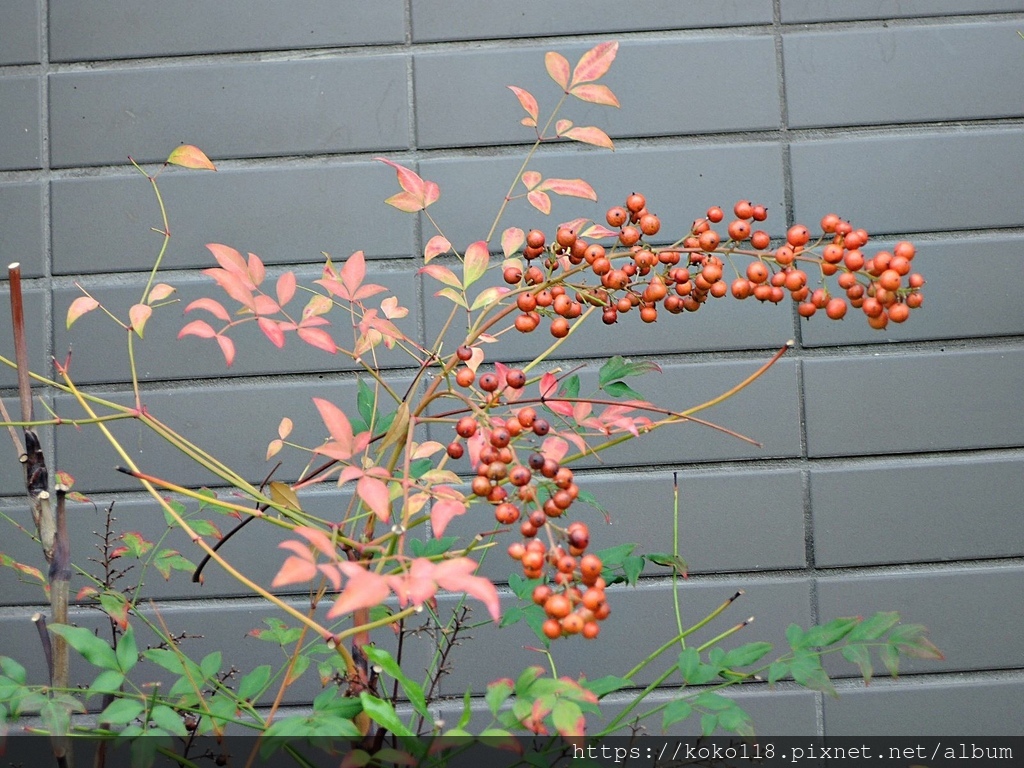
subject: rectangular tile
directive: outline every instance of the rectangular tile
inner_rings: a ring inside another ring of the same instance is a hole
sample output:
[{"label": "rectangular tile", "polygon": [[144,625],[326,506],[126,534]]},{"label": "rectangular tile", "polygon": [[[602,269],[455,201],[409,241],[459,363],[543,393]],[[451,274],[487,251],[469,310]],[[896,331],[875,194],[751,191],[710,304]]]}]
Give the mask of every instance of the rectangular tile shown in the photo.
[{"label": "rectangular tile", "polygon": [[[1019,272],[1019,260],[1016,255],[1024,245],[1024,238],[1010,235],[972,235],[959,238],[913,239],[918,250],[912,266],[925,277],[924,305],[911,313],[910,319],[901,324],[891,323],[881,332],[869,327],[859,311],[852,311],[844,321],[839,323],[817,318],[801,322],[801,343],[805,346],[826,346],[920,340],[1021,335],[1024,331],[1024,308],[1014,288]],[[965,282],[964,253],[969,253],[984,265],[986,286],[984,302],[964,300]],[[870,256],[880,250],[891,250],[893,242],[872,240],[864,250]]]},{"label": "rectangular tile", "polygon": [[570,29],[576,34],[618,33],[628,31],[657,30],[685,30],[703,27],[720,27],[771,22],[771,4],[765,0],[726,6],[712,0],[692,0],[684,4],[662,0],[639,0],[631,4],[629,14],[622,14],[620,5],[610,0],[597,0],[575,8],[545,3],[540,0],[517,0],[513,3],[494,0],[420,0],[411,5],[413,40],[428,41],[503,38],[528,38],[562,34]]},{"label": "rectangular tile", "polygon": [[0,232],[4,233],[0,241],[0,264],[6,272],[7,265],[16,262],[21,263],[23,277],[37,277],[43,275],[46,256],[46,247],[44,243],[44,230],[43,209],[45,189],[42,183],[34,182],[0,184]]},{"label": "rectangular tile", "polygon": [[781,0],[782,22],[787,23],[836,21],[860,19],[881,19],[910,18],[924,16],[954,16],[960,14],[976,14],[1020,11],[1019,5],[1011,0],[976,0],[968,5],[952,0],[876,0],[870,3],[837,3],[826,0]]},{"label": "rectangular tile", "polygon": [[58,73],[50,77],[51,157],[54,167],[119,164],[129,155],[142,162],[162,161],[181,142],[199,146],[212,158],[320,154],[405,147],[408,140],[405,57],[395,55],[141,68]]},{"label": "rectangular tile", "polygon": [[151,0],[117,0],[87,7],[72,0],[54,0],[49,7],[51,59],[55,61],[78,61],[245,51],[316,48],[403,42],[405,34],[404,6],[400,0],[384,0],[371,6],[357,2],[326,2],[322,0],[294,0],[285,5],[268,0],[231,0],[202,8],[200,23],[184,22],[182,5]]},{"label": "rectangular tile", "polygon": [[809,456],[859,455],[987,448],[1020,445],[1024,436],[1024,418],[1016,410],[1005,407],[1024,387],[1024,349],[996,349],[900,355],[893,354],[809,360],[803,361],[807,448]]},{"label": "rectangular tile", "polygon": [[916,462],[898,461],[846,467],[811,467],[810,484],[814,526],[815,563],[820,567],[955,560],[992,557],[1014,557],[1024,555],[1024,521],[1019,513],[1019,500],[1024,494],[1024,473],[1021,460],[977,458],[967,460]]},{"label": "rectangular tile", "polygon": [[[579,125],[597,125],[613,137],[679,135],[776,128],[780,120],[773,39],[767,36],[692,38],[623,43],[609,74],[601,79],[620,97],[621,111],[571,100],[559,115]],[[534,130],[518,124],[524,113],[515,96],[504,86],[515,85],[529,90],[542,105],[541,126],[560,94],[544,70],[544,49],[536,48],[504,52],[491,50],[417,54],[414,58],[418,141],[421,146],[451,146],[533,142]],[[716,89],[743,91],[744,99],[716,101],[713,109],[699,109],[698,84],[714,81]],[[559,52],[574,62],[588,49],[583,46],[559,47]]]},{"label": "rectangular tile", "polygon": [[[228,368],[216,341],[192,337],[177,339],[178,332],[188,323],[200,319],[220,331],[227,323],[201,308],[182,314],[194,300],[207,297],[219,302],[232,314],[241,306],[231,299],[209,278],[173,272],[162,277],[177,289],[171,298],[178,303],[155,309],[145,328],[145,338],[135,340],[135,358],[139,380],[193,380],[232,376],[364,369],[342,352],[333,355],[300,340],[295,333],[286,332],[284,347],[276,348],[253,323],[246,323],[228,333],[236,348],[235,362]],[[132,381],[124,330],[98,311],[83,317],[68,332],[64,320],[71,303],[83,293],[76,287],[54,290],[55,348],[64,349],[73,343],[76,353],[74,375],[79,383]],[[378,308],[384,297],[397,296],[402,306],[413,309],[409,317],[395,323],[414,340],[418,336],[415,309],[419,301],[411,275],[407,272],[386,272],[370,269],[366,281],[386,285],[390,290],[366,301],[367,308]],[[126,323],[130,307],[139,301],[146,284],[141,280],[110,287],[109,280],[86,280],[79,283]],[[326,316],[331,325],[322,327],[343,347],[351,351],[354,345],[348,310],[338,307]],[[376,361],[384,368],[413,365],[412,359],[400,349],[388,350],[380,344]],[[322,291],[314,282],[323,272],[314,267],[296,270],[300,285]],[[285,309],[292,318],[300,317],[309,297],[300,289]],[[278,270],[269,271],[261,288],[269,297],[275,297]]]},{"label": "rectangular tile", "polygon": [[[356,163],[295,167],[286,166],[223,170],[216,173],[167,170],[158,179],[173,235],[161,266],[166,269],[211,266],[212,260],[204,244],[217,241],[259,255],[267,264],[322,263],[324,250],[338,260],[362,248],[368,258],[409,256],[413,251],[413,218],[382,202],[396,190],[395,173],[381,163]],[[96,272],[150,271],[162,241],[149,227],[162,225],[156,198],[144,176],[136,175],[56,179],[51,182],[53,263],[54,274],[80,274]],[[363,225],[369,219],[376,223],[370,231]]]},{"label": "rectangular tile", "polygon": [[4,107],[0,114],[0,136],[5,137],[0,144],[0,171],[7,170],[38,169],[42,167],[41,106],[41,86],[39,78],[34,76],[9,76],[0,78],[0,102]]},{"label": "rectangular tile", "polygon": [[815,222],[832,210],[873,234],[1016,227],[1024,223],[1016,193],[1020,185],[1017,170],[1024,161],[1024,143],[1020,129],[962,128],[953,133],[927,131],[896,135],[876,134],[808,141],[794,141],[791,148],[795,220]]},{"label": "rectangular tile", "polygon": [[38,0],[18,0],[0,5],[0,64],[19,64],[36,63],[40,61],[40,4]]},{"label": "rectangular tile", "polygon": [[[1024,570],[1016,566],[873,575],[850,574],[818,578],[819,615],[824,623],[840,616],[869,615],[877,611],[898,611],[904,624],[924,624],[928,630],[928,638],[946,655],[943,661],[900,657],[901,674],[923,674],[953,671],[1019,669],[1024,647],[1016,619],[1024,609],[1024,594],[1019,587]],[[846,661],[825,664],[832,674],[857,676],[856,669]],[[879,664],[878,674],[884,675],[884,668]]]},{"label": "rectangular tile", "polygon": [[[1013,117],[1020,115],[1024,96],[1024,85],[1010,74],[1008,65],[1018,51],[1016,27],[1013,23],[985,23],[979,24],[934,25],[786,34],[783,41],[789,126],[797,128]],[[823,92],[842,93],[842,98],[822,99]],[[988,83],[990,87],[978,87],[978,83]],[[951,91],[958,97],[947,98]]]}]

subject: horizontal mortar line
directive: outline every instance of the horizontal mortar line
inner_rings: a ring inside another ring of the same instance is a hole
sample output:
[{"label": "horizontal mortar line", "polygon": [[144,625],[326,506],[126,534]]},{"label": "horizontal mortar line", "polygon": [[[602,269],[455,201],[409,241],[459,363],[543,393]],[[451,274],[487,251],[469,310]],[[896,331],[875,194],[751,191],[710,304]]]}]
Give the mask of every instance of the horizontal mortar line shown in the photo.
[{"label": "horizontal mortar line", "polygon": [[[468,53],[533,49],[553,45],[576,46],[593,43],[596,39],[609,38],[624,42],[662,42],[668,40],[693,40],[773,36],[777,29],[770,18],[763,22],[713,26],[619,30],[598,30],[574,35],[537,33],[512,37],[475,37],[444,40],[423,40],[414,38],[410,41],[347,43],[309,47],[284,47],[268,49],[243,49],[234,51],[147,55],[118,58],[51,60],[48,66],[54,72],[159,66],[169,64],[222,62],[287,61],[326,57],[358,57],[388,55],[415,55],[419,53]],[[840,33],[860,29],[889,29],[938,26],[960,26],[1024,18],[1024,14],[1009,11],[949,16],[929,15],[898,18],[858,19],[810,22],[782,21],[779,27],[783,35],[820,31]],[[0,76],[7,70],[42,65],[35,62],[0,67]]]}]

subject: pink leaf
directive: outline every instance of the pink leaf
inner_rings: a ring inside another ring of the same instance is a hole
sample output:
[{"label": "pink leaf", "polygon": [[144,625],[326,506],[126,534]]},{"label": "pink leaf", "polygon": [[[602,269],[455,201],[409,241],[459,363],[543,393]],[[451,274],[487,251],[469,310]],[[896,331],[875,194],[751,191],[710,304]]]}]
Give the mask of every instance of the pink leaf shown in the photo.
[{"label": "pink leaf", "polygon": [[462,284],[458,277],[447,267],[440,265],[428,265],[419,269],[418,273],[427,274],[445,284],[457,288],[461,288]]},{"label": "pink leaf", "polygon": [[357,493],[382,522],[387,522],[390,516],[390,503],[387,485],[381,480],[365,475],[357,483]]},{"label": "pink leaf", "polygon": [[577,64],[573,72],[573,84],[592,82],[602,77],[609,69],[616,56],[618,48],[618,41],[606,41],[597,45],[583,55]]},{"label": "pink leaf", "polygon": [[177,338],[180,339],[189,335],[194,335],[203,338],[212,338],[216,336],[216,332],[206,321],[197,320],[189,323],[184,326],[179,333]]},{"label": "pink leaf", "polygon": [[464,258],[464,285],[467,288],[483,276],[487,269],[490,257],[488,247],[486,241],[477,241],[468,246]]},{"label": "pink leaf", "polygon": [[455,499],[436,500],[431,508],[430,517],[432,530],[435,537],[440,538],[443,534],[448,524],[454,517],[462,515],[467,512],[468,508],[462,501]]},{"label": "pink leaf", "polygon": [[539,384],[539,390],[542,398],[546,398],[555,394],[557,389],[557,379],[553,373],[548,372],[543,375]]},{"label": "pink leaf", "polygon": [[152,287],[146,299],[147,303],[152,304],[155,302],[159,302],[169,297],[175,290],[175,288],[165,283],[159,283]]},{"label": "pink leaf", "polygon": [[548,216],[551,211],[551,201],[549,196],[543,191],[530,191],[527,196],[528,202],[538,210]]},{"label": "pink leaf", "polygon": [[568,452],[568,443],[560,437],[552,436],[545,439],[540,451],[546,458],[550,458],[557,462],[561,460]]},{"label": "pink leaf", "polygon": [[529,125],[536,126],[539,113],[538,103],[531,93],[523,89],[516,86],[507,86],[515,94],[521,105],[533,121]]},{"label": "pink leaf", "polygon": [[256,254],[250,253],[248,255],[247,270],[250,277],[255,286],[261,285],[265,277],[265,268],[261,259]]},{"label": "pink leaf", "polygon": [[226,309],[218,301],[208,298],[203,298],[192,301],[183,312],[187,313],[195,309],[203,309],[211,313],[219,319],[226,321],[230,321],[230,316]]},{"label": "pink leaf", "polygon": [[167,164],[172,164],[191,169],[217,170],[213,163],[210,161],[203,151],[192,145],[181,145],[171,152],[167,159]]},{"label": "pink leaf", "polygon": [[285,343],[285,335],[276,321],[261,317],[257,321],[260,329],[273,344],[278,348],[282,348]]},{"label": "pink leaf", "polygon": [[305,526],[297,526],[293,532],[302,536],[317,550],[322,554],[332,558],[336,558],[336,549],[330,538],[321,530]]},{"label": "pink leaf", "polygon": [[392,296],[385,299],[381,302],[381,309],[385,316],[390,319],[401,319],[409,315],[409,309],[400,305],[397,297]]},{"label": "pink leaf", "polygon": [[491,286],[480,293],[469,308],[474,311],[490,304],[494,304],[504,295],[510,292],[511,289],[506,286]]},{"label": "pink leaf", "polygon": [[294,273],[290,271],[282,274],[278,279],[276,285],[276,292],[278,304],[283,307],[290,302],[294,295],[296,290],[297,281]]},{"label": "pink leaf", "polygon": [[432,259],[449,251],[451,247],[451,243],[444,237],[440,235],[434,235],[428,242],[424,250],[424,262],[429,263]]},{"label": "pink leaf", "polygon": [[333,441],[343,450],[347,450],[350,457],[354,451],[354,437],[351,425],[343,411],[332,403],[322,398],[312,398]]},{"label": "pink leaf", "polygon": [[620,103],[614,93],[607,86],[599,84],[587,84],[574,86],[569,92],[574,96],[586,102],[594,103],[607,106],[620,107]]},{"label": "pink leaf", "polygon": [[[313,562],[297,556],[290,556],[286,560],[271,583],[271,587],[280,587],[309,581],[316,576],[317,570]],[[298,542],[285,542],[282,544],[296,543]]]},{"label": "pink leaf", "polygon": [[298,337],[305,342],[313,346],[332,354],[337,354],[337,347],[333,339],[327,332],[315,328],[303,327],[299,327],[297,330]]},{"label": "pink leaf", "polygon": [[[438,185],[434,182],[426,181],[413,171],[383,157],[376,158],[396,169],[399,183],[405,193],[394,196],[385,201],[394,206],[409,212],[425,209],[439,198],[440,194]],[[414,208],[408,208],[410,202],[414,204]]]},{"label": "pink leaf", "polygon": [[436,565],[434,569],[434,578],[438,586],[446,590],[456,592],[464,592],[483,602],[495,622],[499,622],[501,613],[499,595],[493,583],[488,579],[473,575],[478,563],[468,558],[463,557],[444,561]]},{"label": "pink leaf", "polygon": [[278,433],[279,437],[283,440],[287,438],[291,432],[294,426],[292,420],[287,417],[283,417],[280,423],[279,422]]},{"label": "pink leaf", "polygon": [[405,607],[410,603],[416,606],[421,605],[435,595],[437,587],[433,578],[435,567],[431,561],[425,558],[416,558],[412,562],[408,570],[401,574],[386,577],[388,583],[398,600],[401,607]]},{"label": "pink leaf", "polygon": [[337,591],[341,588],[341,575],[338,567],[336,563],[322,563],[317,566],[317,570],[321,572],[330,582],[334,590]]},{"label": "pink leaf", "polygon": [[348,579],[347,585],[326,616],[332,619],[359,609],[373,607],[383,602],[388,596],[390,592],[388,583],[384,576],[370,571],[357,563],[342,561],[336,565]]},{"label": "pink leaf", "polygon": [[250,310],[256,309],[252,291],[246,287],[247,276],[244,281],[231,271],[217,268],[202,270],[204,274],[214,279],[223,290],[232,298]]},{"label": "pink leaf", "polygon": [[258,315],[272,315],[277,313],[281,309],[273,299],[264,294],[258,294],[254,296],[255,313]]},{"label": "pink leaf", "polygon": [[70,306],[67,313],[66,326],[69,330],[74,322],[83,315],[95,309],[100,306],[97,300],[88,296],[83,296],[75,299]]},{"label": "pink leaf", "polygon": [[614,150],[614,145],[610,137],[603,131],[597,127],[590,126],[586,127],[576,127],[566,131],[562,136],[579,142]]},{"label": "pink leaf", "polygon": [[140,338],[143,338],[144,329],[147,322],[152,313],[152,307],[146,304],[139,303],[132,306],[129,310],[129,318],[132,329],[137,333]]},{"label": "pink leaf", "polygon": [[235,356],[235,347],[233,341],[228,337],[221,335],[216,335],[216,339],[225,358],[226,364],[229,368],[232,364]]},{"label": "pink leaf", "polygon": [[[206,246],[214,256],[221,268],[248,282],[249,281],[248,266],[239,251],[226,245],[214,243],[209,243]],[[246,285],[251,289],[255,285]]]},{"label": "pink leaf", "polygon": [[561,136],[568,130],[572,128],[573,122],[569,120],[565,119],[561,119],[556,122],[556,135]]},{"label": "pink leaf", "polygon": [[266,456],[266,460],[268,461],[283,449],[284,445],[282,439],[273,439],[268,445]]},{"label": "pink leaf", "polygon": [[517,227],[509,227],[502,233],[501,242],[503,253],[506,258],[519,251],[525,241],[525,234],[523,230]]},{"label": "pink leaf", "polygon": [[545,64],[548,74],[564,91],[568,89],[569,81],[569,63],[562,55],[555,52],[548,52],[545,56]]},{"label": "pink leaf", "polygon": [[345,286],[348,289],[350,297],[354,295],[365,278],[366,269],[365,264],[365,259],[363,251],[357,251],[350,256],[345,262],[340,271],[339,276]]},{"label": "pink leaf", "polygon": [[593,238],[597,239],[618,236],[618,231],[610,229],[601,224],[595,224],[578,233],[581,236],[587,238]]},{"label": "pink leaf", "polygon": [[530,190],[534,189],[542,180],[542,176],[540,173],[533,171],[527,171],[522,174],[521,178],[524,185]]},{"label": "pink leaf", "polygon": [[590,185],[581,179],[563,179],[547,178],[539,186],[538,191],[550,191],[560,195],[577,197],[596,201],[597,197],[596,193]]}]

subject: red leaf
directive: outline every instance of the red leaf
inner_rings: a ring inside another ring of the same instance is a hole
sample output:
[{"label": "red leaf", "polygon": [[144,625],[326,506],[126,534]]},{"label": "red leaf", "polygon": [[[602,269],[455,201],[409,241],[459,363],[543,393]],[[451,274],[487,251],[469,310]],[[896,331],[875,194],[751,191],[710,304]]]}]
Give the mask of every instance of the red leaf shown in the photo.
[{"label": "red leaf", "polygon": [[540,173],[533,171],[527,171],[522,174],[521,178],[524,185],[530,190],[534,189],[542,181],[542,177]]},{"label": "red leaf", "polygon": [[298,327],[297,332],[298,337],[309,344],[332,354],[337,354],[337,347],[331,336],[326,332],[315,328],[303,327]]},{"label": "red leaf", "polygon": [[276,292],[278,304],[283,307],[293,298],[296,290],[296,278],[294,273],[289,271],[281,275],[278,279],[276,285]]},{"label": "red leaf", "polygon": [[516,96],[523,108],[532,119],[531,125],[536,126],[539,113],[538,103],[531,93],[521,88],[514,86],[507,86]]},{"label": "red leaf", "polygon": [[285,335],[276,321],[261,317],[257,320],[259,328],[276,347],[281,348],[285,345]]},{"label": "red leaf", "polygon": [[597,197],[596,193],[590,185],[581,179],[562,179],[548,178],[543,181],[538,188],[539,191],[550,191],[560,195],[577,197],[596,201]]},{"label": "red leaf", "polygon": [[388,583],[384,576],[367,570],[358,563],[343,561],[336,565],[348,578],[348,582],[345,588],[326,616],[332,619],[359,609],[373,607],[383,602],[388,596],[390,592]]},{"label": "red leaf", "polygon": [[616,107],[620,107],[620,103],[614,93],[607,86],[600,84],[586,84],[576,86],[571,89],[570,93],[581,100],[596,104]]},{"label": "red leaf", "polygon": [[576,127],[569,130],[562,134],[565,137],[579,142],[614,150],[614,145],[610,137],[603,131],[597,127],[589,126],[587,127]]},{"label": "red leaf", "polygon": [[530,191],[527,196],[528,202],[545,215],[549,215],[551,211],[551,203],[550,198],[544,191]]},{"label": "red leaf", "polygon": [[332,439],[343,451],[347,451],[350,457],[354,451],[354,437],[351,425],[343,411],[332,403],[322,398],[312,398]]},{"label": "red leaf", "polygon": [[189,335],[195,335],[201,338],[212,338],[216,336],[216,332],[206,321],[196,320],[187,324],[182,328],[177,337],[179,339]]},{"label": "red leaf", "polygon": [[382,522],[387,522],[390,516],[390,503],[387,484],[381,480],[364,474],[357,483],[357,493]]},{"label": "red leaf", "polygon": [[254,296],[255,313],[258,315],[273,315],[280,311],[280,306],[271,298],[264,294],[258,294]]},{"label": "red leaf", "polygon": [[86,313],[95,309],[100,306],[96,299],[86,296],[82,296],[75,299],[72,303],[67,312],[66,327],[69,329],[76,320]]},{"label": "red leaf", "polygon": [[618,50],[618,41],[606,41],[597,45],[583,55],[577,64],[573,72],[573,84],[592,82],[606,74],[615,58]]},{"label": "red leaf", "polygon": [[225,358],[226,364],[229,368],[232,364],[235,356],[235,347],[233,341],[228,337],[221,335],[216,335],[216,339]]},{"label": "red leaf", "polygon": [[462,557],[444,561],[436,565],[434,569],[434,579],[439,586],[446,590],[456,592],[464,592],[483,602],[495,622],[499,622],[501,613],[499,595],[493,583],[488,579],[473,575],[477,567],[477,563],[469,558]]},{"label": "red leaf", "polygon": [[550,372],[548,372],[543,375],[539,384],[539,390],[542,398],[546,398],[556,394],[558,382],[554,374]]},{"label": "red leaf", "polygon": [[167,159],[166,163],[176,165],[190,169],[217,170],[213,163],[210,161],[203,151],[192,145],[181,145],[171,152]]},{"label": "red leaf", "polygon": [[562,55],[555,52],[548,52],[545,56],[545,66],[550,77],[564,90],[568,90],[569,80],[569,63]]},{"label": "red leaf", "polygon": [[194,309],[204,309],[208,312],[212,313],[218,320],[223,320],[226,322],[231,319],[231,316],[221,303],[212,299],[197,299],[185,308],[185,313],[190,312]]},{"label": "red leaf", "polygon": [[265,268],[261,259],[256,254],[250,253],[248,255],[247,270],[250,277],[255,286],[261,285],[265,277]]},{"label": "red leaf", "polygon": [[217,268],[202,270],[204,274],[214,279],[218,284],[230,297],[251,310],[255,311],[255,302],[251,290],[246,287],[247,275],[244,280],[232,272],[224,269]]}]

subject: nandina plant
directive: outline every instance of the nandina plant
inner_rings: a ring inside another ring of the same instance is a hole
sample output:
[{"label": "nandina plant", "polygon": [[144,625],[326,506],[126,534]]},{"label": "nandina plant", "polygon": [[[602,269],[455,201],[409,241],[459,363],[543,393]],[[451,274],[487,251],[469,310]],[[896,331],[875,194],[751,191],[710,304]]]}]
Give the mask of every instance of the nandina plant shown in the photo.
[{"label": "nandina plant", "polygon": [[[591,530],[580,507],[600,505],[572,464],[653,430],[691,422],[749,439],[697,416],[753,383],[787,351],[785,347],[725,393],[681,411],[664,408],[637,391],[633,377],[661,370],[655,362],[614,357],[599,365],[596,390],[585,393],[579,373],[548,362],[583,324],[679,322],[715,299],[797,303],[800,316],[842,320],[852,307],[874,328],[904,322],[922,302],[923,277],[914,270],[915,247],[906,241],[868,256],[868,233],[830,213],[815,230],[798,223],[777,243],[762,228],[766,207],[743,199],[726,211],[713,205],[686,232],[665,233],[651,201],[638,191],[608,208],[603,222],[572,218],[545,231],[498,227],[515,199],[550,214],[554,195],[596,200],[596,191],[583,179],[546,178],[533,167],[536,148],[545,142],[570,140],[612,149],[612,139],[597,126],[577,126],[559,115],[570,98],[617,108],[615,94],[600,81],[615,59],[617,43],[601,43],[572,66],[561,54],[547,53],[545,65],[562,96],[545,120],[533,94],[510,85],[536,136],[487,233],[475,243],[453,244],[427,210],[441,196],[439,186],[389,158],[401,190],[384,202],[424,219],[437,233],[427,243],[419,273],[439,285],[435,297],[452,305],[439,336],[428,346],[416,342],[408,312],[386,286],[370,282],[362,250],[324,264],[321,278],[302,286],[293,270],[269,281],[261,258],[219,243],[207,246],[217,266],[204,270],[221,292],[189,303],[180,336],[214,340],[229,367],[236,358],[235,336],[254,324],[275,349],[300,342],[359,365],[355,409],[314,397],[323,433],[298,436],[287,413],[268,442],[267,461],[288,450],[304,454],[306,467],[297,478],[227,465],[160,421],[145,405],[133,353],[155,311],[175,302],[174,287],[157,279],[171,231],[157,178],[168,166],[215,169],[197,147],[179,146],[156,173],[145,172],[162,211],[162,247],[140,299],[122,320],[85,290],[67,309],[68,327],[98,308],[125,330],[135,401],[129,407],[77,388],[69,361],[56,366],[58,378],[32,377],[74,397],[84,414],[34,418],[20,309],[20,273],[11,269],[17,361],[23,418],[4,422],[24,429],[26,482],[50,575],[0,554],[0,562],[65,597],[72,570],[64,514],[73,477],[59,475],[56,513],[49,511],[47,471],[35,428],[48,424],[93,429],[119,453],[122,471],[134,477],[197,550],[197,559],[133,531],[117,531],[111,507],[99,545],[98,573],[79,566],[78,604],[96,606],[109,617],[109,640],[70,622],[66,610],[56,611],[42,637],[53,677],[48,686],[28,679],[24,666],[10,656],[0,656],[0,725],[38,714],[28,730],[50,733],[58,761],[70,757],[68,733],[131,740],[134,759],[145,765],[162,751],[187,760],[201,753],[197,737],[247,729],[268,738],[261,755],[283,745],[272,736],[309,737],[347,751],[346,766],[427,755],[427,741],[399,741],[409,736],[601,735],[645,728],[656,733],[694,715],[702,732],[755,733],[750,718],[722,689],[750,680],[783,680],[835,694],[820,657],[837,651],[870,680],[874,655],[895,675],[900,654],[939,656],[918,625],[902,625],[894,613],[840,619],[812,628],[789,627],[786,649],[772,657],[770,643],[727,641],[750,621],[735,622],[701,645],[687,641],[731,606],[737,593],[708,615],[685,619],[677,587],[687,570],[674,522],[671,551],[646,553]],[[140,604],[142,577],[125,587],[130,573],[189,571],[198,582],[205,567],[221,567],[269,608],[252,638],[280,645],[287,655],[279,669],[225,658],[227,650],[191,659],[186,635]],[[597,679],[559,677],[547,648],[553,643],[599,642],[603,624],[615,621],[614,602],[649,564],[669,569],[678,630],[653,653]],[[498,671],[475,720],[470,690],[456,724],[440,722],[430,707],[468,629],[487,621],[506,627],[521,620],[531,626],[548,667]],[[123,418],[143,425],[221,479],[222,490],[190,489],[132,457],[106,425]],[[245,555],[220,546],[252,522],[280,532],[281,563],[270,585],[246,577]],[[313,668],[323,688],[310,713],[285,715],[285,692]],[[306,489],[326,482],[347,491],[342,511],[328,518],[303,508]],[[432,635],[437,648],[425,677],[407,666],[402,640],[412,633]],[[510,558],[507,584],[520,602],[503,610],[495,582],[477,572],[483,556]],[[512,333],[538,339],[531,358],[521,365],[502,357],[502,342]],[[67,677],[68,645],[96,669],[78,682]],[[602,719],[602,698],[619,690],[633,697],[613,718]],[[381,347],[408,355],[406,368],[387,372],[376,359]],[[650,684],[638,683],[640,671],[672,652],[674,660]],[[678,692],[668,704],[646,705],[648,694],[667,685]],[[446,533],[454,521],[475,533],[467,546]],[[155,689],[142,685],[158,666],[170,683]],[[309,595],[306,611],[281,598],[295,592]],[[395,633],[400,638],[393,654],[374,640]],[[301,745],[292,738],[282,747],[300,759]]]}]

